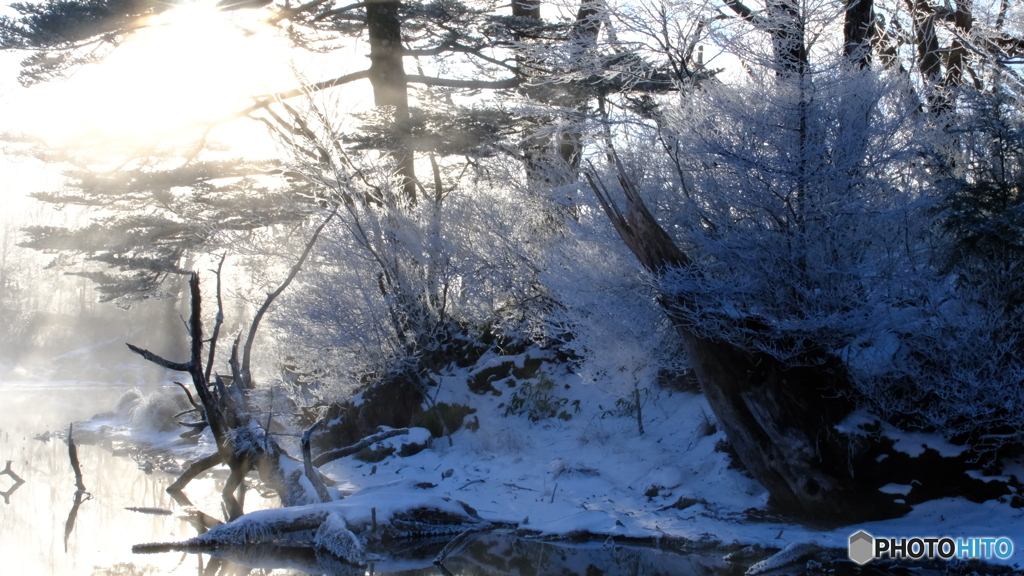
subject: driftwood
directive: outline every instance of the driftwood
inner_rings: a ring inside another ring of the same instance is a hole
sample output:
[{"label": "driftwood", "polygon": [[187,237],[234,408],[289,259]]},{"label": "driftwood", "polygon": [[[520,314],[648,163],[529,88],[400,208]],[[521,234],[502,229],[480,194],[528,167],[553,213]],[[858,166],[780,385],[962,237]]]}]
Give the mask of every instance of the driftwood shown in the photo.
[{"label": "driftwood", "polygon": [[[315,467],[357,451],[374,442],[405,432],[393,431],[367,439],[357,445],[314,458],[309,452],[309,430],[303,439],[304,461],[292,458],[260,425],[248,405],[247,392],[253,385],[250,369],[252,347],[260,322],[276,299],[292,282],[308,257],[319,235],[336,214],[336,208],[317,227],[306,243],[304,250],[280,285],[268,295],[258,310],[243,342],[240,334],[235,339],[228,364],[231,372],[230,378],[223,377],[212,370],[223,320],[222,281],[223,256],[215,272],[217,280],[217,315],[210,340],[204,340],[202,320],[202,301],[198,274],[193,273],[189,281],[191,310],[187,325],[190,338],[190,358],[184,362],[167,359],[149,350],[130,344],[129,348],[144,358],[168,370],[187,372],[190,376],[195,395],[186,389],[191,403],[201,409],[203,417],[197,422],[181,423],[194,428],[193,435],[208,426],[216,443],[217,451],[191,464],[168,489],[170,493],[187,501],[182,492],[189,482],[202,472],[218,464],[226,464],[231,471],[222,493],[228,518],[233,520],[242,514],[241,496],[245,477],[250,471],[258,472],[262,481],[278,493],[284,506],[300,505],[331,500],[326,487],[327,481]],[[315,494],[306,490],[308,485],[313,485]],[[204,365],[204,346],[209,343]],[[309,484],[301,482],[303,475],[309,479]]]},{"label": "driftwood", "polygon": [[[231,518],[236,517],[242,513],[234,493],[250,469],[260,470],[265,482],[282,495],[297,493],[284,485],[288,478],[278,469],[282,451],[275,441],[257,428],[249,425],[253,420],[248,409],[241,375],[236,370],[227,384],[217,374],[211,386],[203,366],[203,333],[201,315],[201,297],[198,274],[193,274],[190,280],[191,311],[189,323],[190,337],[190,358],[188,362],[177,362],[166,359],[145,349],[129,344],[129,348],[150,361],[167,369],[188,372],[208,424],[217,446],[217,452],[194,463],[168,488],[169,492],[180,492],[192,478],[212,466],[222,463],[229,465],[231,473],[222,493]],[[237,344],[233,349],[233,365],[237,365]]]}]

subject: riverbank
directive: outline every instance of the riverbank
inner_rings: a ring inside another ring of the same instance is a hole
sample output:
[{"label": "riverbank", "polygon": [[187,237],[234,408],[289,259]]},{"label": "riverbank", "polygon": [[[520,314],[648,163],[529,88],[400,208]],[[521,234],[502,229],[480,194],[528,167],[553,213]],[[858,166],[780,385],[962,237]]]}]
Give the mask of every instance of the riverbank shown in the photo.
[{"label": "riverbank", "polygon": [[[331,489],[338,498],[372,494],[383,501],[419,496],[446,498],[466,503],[485,520],[514,526],[518,533],[546,539],[590,539],[640,542],[681,548],[735,550],[754,545],[770,551],[810,542],[822,549],[845,551],[850,535],[861,530],[879,537],[1007,537],[1024,546],[1024,510],[1011,507],[1008,498],[975,503],[957,497],[921,502],[904,518],[824,529],[778,515],[769,505],[767,492],[735,465],[727,451],[727,443],[701,394],[653,385],[640,392],[640,417],[628,399],[637,395],[621,382],[588,381],[534,349],[515,356],[487,354],[472,368],[450,369],[437,377],[432,401],[466,411],[462,426],[448,436],[430,439],[427,430],[419,428],[321,468],[338,483]],[[87,428],[105,435],[125,434],[180,455],[181,461],[213,452],[209,436],[186,444],[173,432],[133,429],[114,414],[89,422]],[[938,437],[892,433],[902,450],[953,450]],[[988,557],[985,561],[1004,566],[1020,565],[1022,554],[1016,551],[1007,558]],[[278,431],[278,439],[294,454],[298,454],[293,431]],[[887,486],[896,494],[911,487]],[[165,394],[176,394],[176,387],[166,386]]]}]

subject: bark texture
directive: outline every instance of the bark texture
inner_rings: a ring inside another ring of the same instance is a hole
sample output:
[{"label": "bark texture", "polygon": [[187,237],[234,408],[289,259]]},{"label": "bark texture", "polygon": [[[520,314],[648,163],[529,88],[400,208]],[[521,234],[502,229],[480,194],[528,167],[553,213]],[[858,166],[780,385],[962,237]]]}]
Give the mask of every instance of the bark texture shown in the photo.
[{"label": "bark texture", "polygon": [[397,174],[401,178],[404,192],[413,201],[416,197],[416,188],[413,151],[408,145],[408,124],[409,118],[408,79],[404,68],[401,23],[399,16],[400,1],[371,1],[366,4],[366,22],[369,39],[371,64],[369,71],[369,79],[373,88],[375,107],[380,108],[389,108],[393,110],[392,127],[400,144],[392,153],[397,165]]}]

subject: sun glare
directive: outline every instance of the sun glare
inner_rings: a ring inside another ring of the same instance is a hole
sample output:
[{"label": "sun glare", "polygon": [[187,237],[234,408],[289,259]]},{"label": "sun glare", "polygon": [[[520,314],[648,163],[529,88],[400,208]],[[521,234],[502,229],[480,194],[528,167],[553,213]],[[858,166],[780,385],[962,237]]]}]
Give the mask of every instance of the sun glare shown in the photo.
[{"label": "sun glare", "polygon": [[143,27],[99,64],[84,67],[66,81],[53,86],[33,87],[28,93],[44,88],[44,98],[32,98],[33,106],[43,108],[30,113],[23,123],[45,138],[63,143],[128,147],[176,137],[203,125],[221,120],[251,103],[250,96],[293,87],[295,81],[289,61],[291,51],[285,40],[275,35],[273,28],[259,20],[265,13],[257,10],[221,11],[211,2],[192,2],[177,7],[148,20]]}]

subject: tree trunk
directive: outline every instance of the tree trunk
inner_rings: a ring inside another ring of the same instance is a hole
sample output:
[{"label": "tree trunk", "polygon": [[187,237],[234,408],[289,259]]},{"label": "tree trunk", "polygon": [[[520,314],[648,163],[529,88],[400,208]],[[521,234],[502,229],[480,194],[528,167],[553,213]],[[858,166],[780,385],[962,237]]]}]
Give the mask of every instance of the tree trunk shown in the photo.
[{"label": "tree trunk", "polygon": [[805,40],[804,25],[804,19],[799,6],[794,0],[769,0],[766,11],[769,19],[768,23],[778,75],[785,77],[801,77],[806,73],[809,62]]},{"label": "tree trunk", "polygon": [[968,50],[965,40],[971,33],[973,26],[973,0],[957,0],[954,20],[957,34],[951,42],[947,64],[946,76],[944,82],[947,87],[960,87],[963,83]]},{"label": "tree trunk", "polygon": [[[823,354],[816,358],[808,358],[808,366],[789,366],[766,354],[747,352],[732,344],[696,336],[679,312],[688,304],[667,293],[660,300],[683,339],[689,360],[710,406],[739,457],[753,477],[768,489],[775,504],[789,511],[822,521],[841,522],[893,517],[909,509],[862,478],[854,479],[854,470],[867,459],[866,451],[854,454],[849,440],[833,428],[852,410],[847,394],[852,388],[842,364],[836,358]],[[616,158],[620,183],[627,198],[624,212],[612,200],[604,186],[588,173],[590,183],[619,235],[647,270],[659,277],[669,269],[685,266],[691,262],[649,212]]]},{"label": "tree trunk", "polygon": [[367,2],[366,7],[366,21],[369,39],[371,64],[369,70],[369,77],[374,93],[374,103],[376,107],[392,107],[394,116],[391,120],[391,127],[395,132],[400,143],[397,149],[391,152],[398,166],[397,173],[401,179],[404,193],[412,202],[416,201],[416,187],[413,150],[408,146],[409,110],[407,77],[404,69],[401,24],[399,17],[400,2],[395,1]]},{"label": "tree trunk", "polygon": [[873,0],[847,0],[846,6],[844,28],[844,55],[853,63],[863,69],[871,63],[871,43],[875,27]]}]

